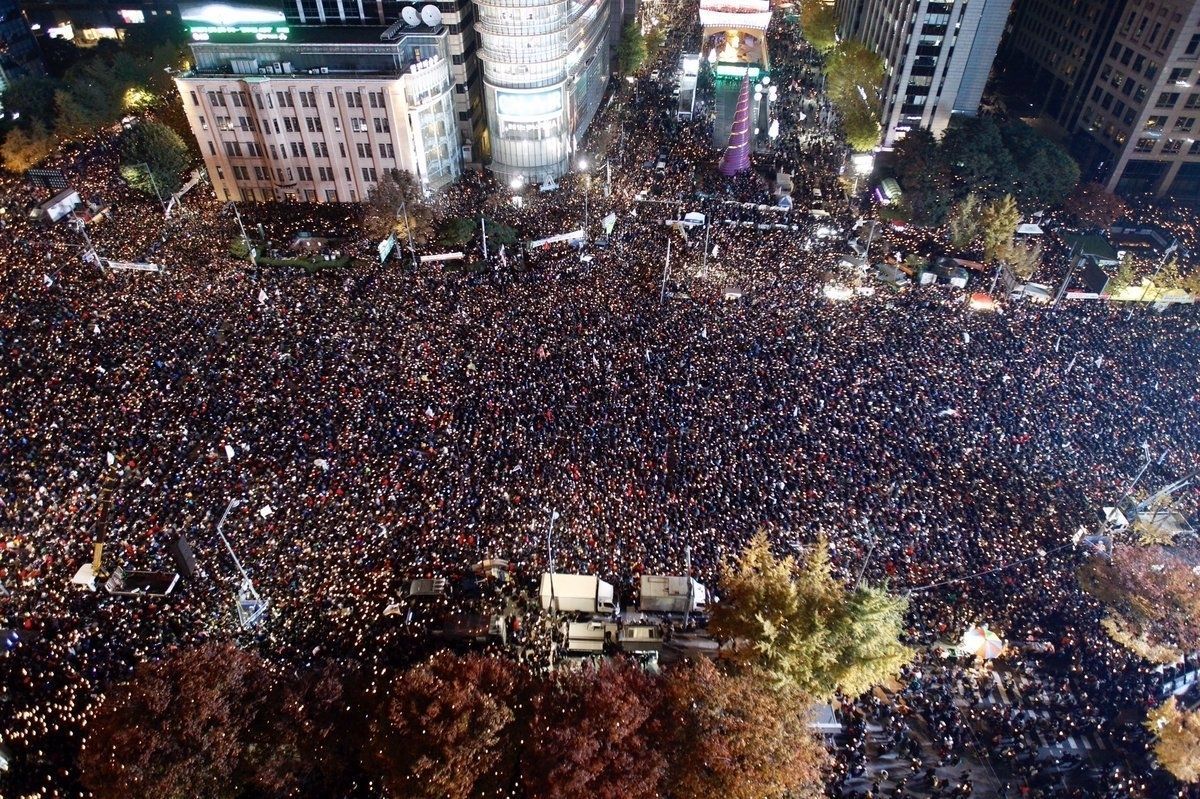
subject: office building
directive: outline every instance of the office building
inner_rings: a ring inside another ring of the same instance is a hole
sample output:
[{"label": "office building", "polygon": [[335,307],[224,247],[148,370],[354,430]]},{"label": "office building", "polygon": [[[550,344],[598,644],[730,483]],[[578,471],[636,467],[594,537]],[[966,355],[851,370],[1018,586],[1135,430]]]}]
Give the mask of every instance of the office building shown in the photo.
[{"label": "office building", "polygon": [[609,80],[609,47],[611,2],[607,0],[476,0],[476,30],[479,35],[491,160],[490,167],[500,180],[520,179],[533,183],[547,183],[569,171],[580,141],[599,107]]},{"label": "office building", "polygon": [[104,40],[118,40],[123,38],[130,29],[160,17],[168,17],[179,14],[176,0],[120,0],[116,2],[95,2],[91,0],[22,0],[22,6],[28,21],[39,35],[71,41],[78,46],[93,46]]},{"label": "office building", "polygon": [[910,129],[927,128],[940,137],[955,114],[976,115],[1013,0],[952,0],[944,3],[931,0],[837,0],[838,31],[842,38],[858,39],[883,58],[886,68],[883,90],[879,102],[883,127],[883,147],[891,147]]},{"label": "office building", "polygon": [[41,71],[41,55],[37,44],[16,0],[0,0],[0,108],[2,108],[3,100],[2,94],[12,80],[22,76]]},{"label": "office building", "polygon": [[[1087,178],[1101,180],[1109,189],[1126,196],[1149,194],[1168,197],[1191,205],[1200,204],[1200,128],[1196,127],[1200,111],[1200,3],[1195,0],[1130,0],[1060,3],[1020,0],[1005,47],[1005,74],[1026,71],[1044,76],[1055,85],[1053,100],[1043,111],[1063,128]],[[1074,46],[1067,62],[1053,50],[1061,41],[1047,30],[1064,31]],[[1035,100],[1039,88],[1034,84],[1027,93]]]},{"label": "office building", "polygon": [[392,26],[289,26],[283,13],[273,8],[186,6],[180,12],[191,33],[194,68],[175,77],[191,127],[198,141],[218,198],[231,200],[361,201],[387,169],[411,171],[427,190],[436,190],[456,180],[462,169],[461,136],[456,122],[447,30],[432,3],[413,16],[406,12]]}]

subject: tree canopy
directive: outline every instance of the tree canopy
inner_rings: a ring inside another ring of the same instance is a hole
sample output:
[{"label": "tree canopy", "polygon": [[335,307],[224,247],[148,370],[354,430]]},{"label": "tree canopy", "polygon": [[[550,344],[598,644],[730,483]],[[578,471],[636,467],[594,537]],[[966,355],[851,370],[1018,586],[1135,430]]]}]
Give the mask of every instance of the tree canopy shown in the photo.
[{"label": "tree canopy", "polygon": [[165,124],[145,119],[124,132],[121,143],[121,175],[131,187],[153,196],[158,191],[164,199],[179,188],[182,183],[182,173],[189,163],[187,146],[178,134]]},{"label": "tree canopy", "polygon": [[860,41],[844,40],[829,50],[825,66],[827,94],[840,113],[847,142],[855,151],[870,151],[879,144],[882,129],[876,107],[885,71],[884,60]]},{"label": "tree canopy", "polygon": [[731,644],[731,659],[744,667],[760,669],[778,685],[792,685],[811,696],[827,700],[838,692],[854,697],[895,675],[911,657],[911,651],[899,641],[908,601],[879,588],[859,586],[849,591],[838,583],[831,570],[827,541],[818,540],[802,563],[773,555],[766,534],[759,533],[751,540],[735,564],[725,564],[720,583],[724,599],[713,612],[708,630],[716,640]]},{"label": "tree canopy", "polygon": [[804,38],[815,48],[821,52],[827,52],[837,45],[836,30],[837,19],[833,5],[819,0],[802,0],[800,7],[800,16],[801,26]]},{"label": "tree canopy", "polygon": [[1084,227],[1106,229],[1127,213],[1127,207],[1124,202],[1106,189],[1102,184],[1092,182],[1077,186],[1064,203],[1064,209]]},{"label": "tree canopy", "polygon": [[624,28],[617,50],[619,68],[622,74],[631,75],[641,68],[647,57],[647,44],[637,20],[633,20]]},{"label": "tree canopy", "polygon": [[1161,766],[1183,783],[1200,783],[1200,711],[1181,710],[1174,696],[1156,708],[1151,709],[1145,722],[1146,727],[1154,737],[1153,750],[1155,757]]},{"label": "tree canopy", "polygon": [[4,167],[10,171],[20,173],[34,166],[52,152],[57,142],[55,138],[39,119],[24,127],[16,127],[9,131],[0,149],[0,155],[3,159]]},{"label": "tree canopy", "polygon": [[384,171],[379,180],[369,193],[365,204],[363,224],[373,238],[383,238],[394,232],[399,242],[406,243],[408,235],[412,235],[415,244],[423,245],[432,239],[434,230],[434,211],[426,204],[419,185],[411,173],[403,170],[394,169]]},{"label": "tree canopy", "polygon": [[1006,194],[983,206],[980,214],[979,227],[983,242],[985,261],[991,263],[1002,260],[1007,261],[1012,253],[1016,230],[1020,223],[1020,214],[1015,198],[1010,194]]}]

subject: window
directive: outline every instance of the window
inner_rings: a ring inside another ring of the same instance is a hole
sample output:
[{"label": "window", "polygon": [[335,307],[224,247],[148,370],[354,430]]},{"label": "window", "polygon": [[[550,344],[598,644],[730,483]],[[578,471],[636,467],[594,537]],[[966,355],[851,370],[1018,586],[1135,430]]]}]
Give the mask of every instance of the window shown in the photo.
[{"label": "window", "polygon": [[263,181],[267,179],[265,170],[261,165],[256,165],[253,167],[256,180]]},{"label": "window", "polygon": [[350,182],[352,179],[351,171],[349,167],[345,167],[344,172],[345,170],[345,179]]},{"label": "window", "polygon": [[362,167],[363,180],[367,182],[376,182],[377,178],[375,168],[371,167]]},{"label": "window", "polygon": [[223,170],[221,166],[217,164],[216,168],[217,174],[219,179],[224,180],[225,178]]},{"label": "window", "polygon": [[1188,155],[1196,155],[1200,154],[1200,140],[1196,140],[1198,141],[1193,141],[1189,148]]},{"label": "window", "polygon": [[1180,93],[1176,92],[1162,92],[1157,99],[1155,106],[1157,108],[1172,108],[1178,101],[1180,97]]},{"label": "window", "polygon": [[307,128],[310,133],[318,133],[322,132],[322,127],[320,118],[314,117],[306,117]]},{"label": "window", "polygon": [[390,124],[388,118],[378,118],[374,118],[375,133],[390,133]]},{"label": "window", "polygon": [[382,158],[394,158],[394,149],[392,143],[379,143],[380,157]]},{"label": "window", "polygon": [[1200,48],[1200,32],[1192,36],[1186,49],[1185,50],[1185,54],[1189,56],[1195,56]]},{"label": "window", "polygon": [[210,151],[210,154],[215,156],[217,153],[214,141],[209,140],[208,143]]},{"label": "window", "polygon": [[286,117],[283,119],[285,131],[289,133],[296,133],[300,132],[297,118]]},{"label": "window", "polygon": [[359,159],[360,158],[370,158],[370,151],[369,144],[359,142],[356,146]]},{"label": "window", "polygon": [[208,91],[207,93],[210,105],[215,106],[225,107],[226,103],[224,95],[218,92]]},{"label": "window", "polygon": [[282,91],[277,91],[276,93],[280,108],[289,107],[294,107],[293,99],[291,95]]},{"label": "window", "polygon": [[333,120],[334,124],[334,131],[338,133],[342,132],[342,130],[340,118],[336,118]]},{"label": "window", "polygon": [[334,180],[333,171],[331,167],[320,166],[318,169],[319,179],[324,182],[330,182]]},{"label": "window", "polygon": [[336,190],[332,189],[325,189],[325,200],[328,202],[336,202]]},{"label": "window", "polygon": [[343,159],[347,157],[345,144],[339,141],[338,146],[339,152],[339,156]]},{"label": "window", "polygon": [[232,169],[236,180],[244,181],[249,179],[248,170],[243,166],[234,165]]},{"label": "window", "polygon": [[364,133],[368,131],[368,127],[365,119],[357,118],[353,118],[351,122],[352,131],[356,133],[362,132]]},{"label": "window", "polygon": [[243,132],[247,132],[251,130],[250,124],[247,118],[243,116],[238,116],[239,123],[239,127]]},{"label": "window", "polygon": [[329,156],[327,145],[324,141],[313,142],[314,157],[323,158],[328,158]]},{"label": "window", "polygon": [[1200,93],[1191,93],[1188,97],[1185,103],[1185,108],[1190,109],[1200,108]]},{"label": "window", "polygon": [[345,94],[347,106],[353,108],[359,108],[363,107],[362,98],[360,93],[356,91],[352,92],[348,92]]},{"label": "window", "polygon": [[1178,139],[1170,139],[1163,143],[1162,152],[1165,155],[1175,154],[1179,153],[1182,147],[1183,141]]},{"label": "window", "polygon": [[193,106],[199,106],[198,99],[195,91],[189,91],[190,95]]},{"label": "window", "polygon": [[200,116],[198,117],[201,129],[207,131],[208,129],[208,124],[204,116]]},{"label": "window", "polygon": [[1135,145],[1135,151],[1139,153],[1148,153],[1153,151],[1155,143],[1155,139],[1151,138],[1139,138]]},{"label": "window", "polygon": [[304,143],[291,142],[290,144],[292,156],[297,158],[306,157],[306,149]]},{"label": "window", "polygon": [[232,119],[229,117],[217,117],[217,125],[219,130],[224,131],[232,131],[233,129]]},{"label": "window", "polygon": [[1191,72],[1191,68],[1176,68],[1171,70],[1169,78],[1170,82],[1186,82],[1190,78]]},{"label": "window", "polygon": [[1167,117],[1163,115],[1155,115],[1147,118],[1145,127],[1148,129],[1160,129],[1166,126],[1167,121]]},{"label": "window", "polygon": [[1176,121],[1174,128],[1174,132],[1192,132],[1196,119],[1195,117],[1179,117]]},{"label": "window", "polygon": [[334,95],[333,91],[327,91],[327,100],[329,108],[335,108],[336,106]]},{"label": "window", "polygon": [[303,181],[312,182],[312,177],[311,168],[304,166],[297,167],[297,170],[299,179]]}]

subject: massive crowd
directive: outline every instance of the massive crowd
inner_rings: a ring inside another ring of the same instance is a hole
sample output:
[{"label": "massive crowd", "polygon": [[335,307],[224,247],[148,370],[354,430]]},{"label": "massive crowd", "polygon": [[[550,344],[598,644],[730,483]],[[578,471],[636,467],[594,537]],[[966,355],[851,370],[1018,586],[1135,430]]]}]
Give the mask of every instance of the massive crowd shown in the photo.
[{"label": "massive crowd", "polygon": [[[794,122],[757,163],[796,170],[797,207],[772,229],[730,225],[748,212],[726,201],[774,203],[766,181],[754,175],[726,187],[713,175],[707,118],[682,123],[658,114],[670,91],[645,79],[596,121],[612,171],[611,197],[591,180],[591,237],[610,209],[619,219],[605,247],[540,251],[458,275],[369,260],[373,245],[353,232],[353,208],[243,208],[248,226],[262,221],[274,239],[302,230],[341,236],[362,258],[352,269],[315,275],[248,267],[224,253],[237,228],[227,208],[193,196],[170,223],[151,222],[155,206],[112,183],[112,149],[99,137],[61,164],[81,193],[113,207],[90,235],[103,256],[165,263],[166,273],[108,275],[81,261],[81,239],[67,224],[40,228],[10,212],[0,244],[0,585],[0,628],[16,631],[0,661],[0,740],[14,754],[13,795],[71,795],[70,759],[91,702],[140,660],[233,631],[234,571],[213,533],[229,499],[240,498],[224,529],[272,610],[251,643],[298,666],[321,653],[383,658],[384,609],[409,578],[457,573],[485,556],[508,558],[527,581],[546,567],[545,512],[557,509],[556,569],[603,574],[628,598],[639,573],[679,573],[687,546],[698,578],[715,587],[719,564],[764,527],[785,551],[828,536],[839,572],[913,592],[908,635],[923,652],[892,695],[846,703],[830,796],[970,796],[961,756],[989,761],[1016,795],[1060,796],[1031,735],[1087,725],[1116,740],[1134,733],[1123,711],[1144,708],[1156,691],[1154,672],[1103,638],[1096,605],[1076,588],[1071,536],[1127,485],[1148,446],[1164,456],[1146,478],[1160,482],[1195,471],[1200,422],[1197,321],[1188,312],[1127,314],[1101,303],[1067,303],[1052,311],[1015,302],[993,312],[972,310],[959,290],[939,286],[831,302],[821,288],[842,244],[818,239],[804,203],[818,187],[844,231],[853,218],[835,179],[846,153],[817,120],[824,114],[806,52],[783,30],[771,43],[786,86],[779,113]],[[935,652],[971,622],[986,622],[1010,640],[1053,643],[1053,654],[1028,654],[1017,667],[1045,684],[1045,715],[1010,715],[972,700],[973,672]],[[103,540],[107,567],[170,568],[166,544],[182,533],[193,545],[201,571],[168,598],[140,600],[88,592],[67,582]],[[530,238],[566,231],[584,219],[580,179],[560,191],[494,210]],[[868,721],[912,764],[884,777],[868,769]],[[714,221],[707,259],[702,232],[671,232],[664,218],[699,208]],[[472,177],[445,198],[444,208],[467,214],[491,188]],[[1130,783],[1112,778],[1086,796],[1135,795]],[[663,176],[650,169],[664,140],[671,156]],[[665,303],[660,301],[668,238],[674,236]],[[678,31],[666,41],[667,63],[686,43]],[[5,187],[12,208],[25,189]]]}]

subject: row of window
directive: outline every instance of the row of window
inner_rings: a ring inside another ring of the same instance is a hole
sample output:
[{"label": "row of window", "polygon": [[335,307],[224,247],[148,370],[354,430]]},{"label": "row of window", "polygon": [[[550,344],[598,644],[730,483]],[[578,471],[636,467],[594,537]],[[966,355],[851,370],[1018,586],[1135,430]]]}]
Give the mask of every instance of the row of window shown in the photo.
[{"label": "row of window", "polygon": [[[234,107],[251,108],[250,99],[246,92],[238,90],[228,90],[229,103]],[[354,108],[365,108],[362,92],[356,90],[343,92],[347,107]],[[254,99],[259,110],[275,109],[275,101],[270,92],[255,93]],[[207,97],[211,107],[227,107],[226,90],[208,90]],[[315,91],[297,90],[294,93],[300,97],[301,108],[318,108]],[[368,91],[366,94],[369,107],[375,109],[386,108],[384,91]],[[280,108],[295,108],[292,92],[277,90],[274,94]],[[329,108],[336,108],[335,92],[327,91],[327,100]],[[189,92],[193,106],[200,106],[197,93],[193,90]]]},{"label": "row of window", "polygon": [[[311,168],[306,166],[276,167],[276,180],[281,184],[291,184],[298,181],[313,183],[313,174]],[[271,179],[269,169],[256,165],[250,168],[235,164],[231,167],[235,181],[250,182],[252,173],[255,181],[263,182]],[[361,167],[362,181],[372,183],[378,182],[378,174],[375,167]],[[333,167],[318,167],[318,179],[322,182],[331,182],[335,180]],[[344,167],[345,180],[349,182],[353,180],[353,174],[350,167]],[[217,165],[216,170],[218,179],[225,180],[225,173],[221,166]]]},{"label": "row of window", "polygon": [[[254,117],[239,116],[236,127],[245,132],[255,131],[270,134],[273,127],[275,133],[301,133],[299,117],[284,117],[282,131],[279,118],[258,120]],[[390,134],[390,120],[385,117],[372,117],[374,131],[378,134]],[[305,117],[306,126],[308,133],[322,133],[324,129],[320,117]],[[235,123],[231,117],[217,116],[216,121],[217,129],[221,131],[235,131]],[[354,118],[350,120],[352,133],[363,133],[370,132],[365,118]],[[202,130],[209,130],[208,122],[204,116],[199,116],[198,120]],[[341,118],[333,119],[335,133],[342,133]]]},{"label": "row of window", "polygon": [[[229,157],[265,157],[265,151],[258,142],[223,141],[224,154]],[[308,158],[308,150],[305,142],[288,142],[291,156],[295,158]],[[380,158],[395,159],[394,145],[390,142],[379,142],[378,149]],[[322,141],[312,143],[313,156],[317,158],[329,158],[328,144]],[[372,158],[372,149],[370,143],[356,143],[356,151],[359,158]],[[280,156],[287,157],[289,150],[282,145],[278,148],[272,143],[269,148],[271,158],[276,161]],[[344,142],[337,143],[341,159],[347,157],[347,150]],[[217,155],[216,144],[210,139],[209,143],[210,154]]]},{"label": "row of window", "polygon": [[[1181,139],[1168,139],[1162,140],[1162,145],[1159,152],[1164,155],[1174,155],[1181,152],[1185,141]],[[1144,137],[1138,139],[1134,146],[1134,151],[1138,153],[1152,153],[1160,140],[1152,137]],[[1193,141],[1188,150],[1188,155],[1200,155],[1200,141]]]}]

